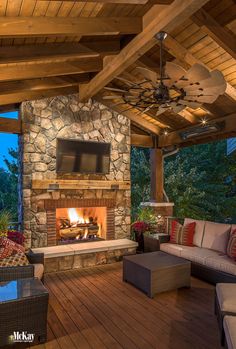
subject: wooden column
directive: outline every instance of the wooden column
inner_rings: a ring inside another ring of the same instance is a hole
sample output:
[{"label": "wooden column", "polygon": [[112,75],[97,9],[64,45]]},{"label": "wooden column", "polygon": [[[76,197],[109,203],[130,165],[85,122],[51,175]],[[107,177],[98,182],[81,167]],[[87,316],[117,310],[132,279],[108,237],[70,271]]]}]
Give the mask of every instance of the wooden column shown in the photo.
[{"label": "wooden column", "polygon": [[158,202],[163,202],[163,181],[164,183],[163,176],[163,156],[162,149],[154,148],[150,149],[150,153],[151,171],[151,201]]}]

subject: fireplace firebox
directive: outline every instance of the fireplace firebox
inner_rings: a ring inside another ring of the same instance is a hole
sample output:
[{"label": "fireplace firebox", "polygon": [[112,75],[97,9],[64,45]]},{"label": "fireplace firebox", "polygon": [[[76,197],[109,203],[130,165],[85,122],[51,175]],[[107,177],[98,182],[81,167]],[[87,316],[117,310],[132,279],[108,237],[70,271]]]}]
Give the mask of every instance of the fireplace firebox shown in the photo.
[{"label": "fireplace firebox", "polygon": [[107,223],[106,219],[107,211],[106,207],[85,207],[81,208],[62,208],[56,209],[56,222],[57,242],[58,244],[78,242],[105,240],[106,238],[106,228]]}]

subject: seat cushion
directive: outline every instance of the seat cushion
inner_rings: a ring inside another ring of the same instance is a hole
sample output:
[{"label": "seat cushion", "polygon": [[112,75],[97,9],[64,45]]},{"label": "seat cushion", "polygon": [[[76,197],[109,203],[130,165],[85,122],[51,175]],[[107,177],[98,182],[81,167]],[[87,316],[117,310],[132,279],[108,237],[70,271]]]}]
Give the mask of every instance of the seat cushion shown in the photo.
[{"label": "seat cushion", "polygon": [[218,302],[220,306],[221,311],[236,313],[236,284],[232,283],[218,283],[216,286],[216,291]]},{"label": "seat cushion", "polygon": [[35,277],[41,280],[43,276],[44,272],[44,265],[39,263],[35,264],[33,264],[34,266],[34,277]]},{"label": "seat cushion", "polygon": [[202,247],[218,251],[223,253],[226,254],[226,251],[229,238],[229,234],[231,229],[231,225],[227,224],[216,223],[212,222],[206,221],[205,227],[202,244]]},{"label": "seat cushion", "polygon": [[219,252],[203,248],[197,247],[186,247],[182,250],[181,255],[181,257],[185,258],[193,262],[205,265],[206,258],[210,257],[214,257],[218,256]]},{"label": "seat cushion", "polygon": [[205,221],[201,220],[196,220],[189,218],[185,218],[184,222],[184,226],[185,225],[195,222],[196,223],[195,227],[195,231],[193,239],[193,245],[198,246],[196,247],[201,247],[202,245],[203,235],[204,233]]},{"label": "seat cushion", "polygon": [[169,243],[162,243],[164,244],[160,244],[160,250],[164,252],[166,252],[173,255],[181,257],[179,256],[181,256],[181,252],[185,246]]},{"label": "seat cushion", "polygon": [[228,315],[224,317],[223,325],[228,349],[236,349],[236,317],[234,316],[228,316]]},{"label": "seat cushion", "polygon": [[9,256],[5,258],[0,259],[0,267],[12,267],[21,266],[25,266],[29,264],[28,260],[26,256],[23,252],[19,251],[21,252],[14,253]]},{"label": "seat cushion", "polygon": [[212,257],[208,257],[205,262],[206,266],[217,270],[220,271],[231,274],[236,276],[236,262],[227,256],[225,255],[217,255],[219,256]]}]

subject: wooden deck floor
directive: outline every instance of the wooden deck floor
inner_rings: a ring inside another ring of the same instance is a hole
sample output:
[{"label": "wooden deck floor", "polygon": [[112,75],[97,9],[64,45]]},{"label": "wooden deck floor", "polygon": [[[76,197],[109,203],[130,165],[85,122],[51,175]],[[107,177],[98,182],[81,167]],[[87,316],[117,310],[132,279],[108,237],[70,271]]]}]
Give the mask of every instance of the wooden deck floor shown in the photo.
[{"label": "wooden deck floor", "polygon": [[130,285],[122,282],[122,264],[118,263],[89,269],[50,274],[46,276],[45,284],[50,292],[50,301],[48,319],[48,342],[43,345],[33,346],[37,349],[44,348],[51,349],[55,348],[70,349],[122,349],[220,349],[219,331],[213,309],[214,299],[214,287],[199,280],[192,278],[192,288],[164,293],[151,299]]}]

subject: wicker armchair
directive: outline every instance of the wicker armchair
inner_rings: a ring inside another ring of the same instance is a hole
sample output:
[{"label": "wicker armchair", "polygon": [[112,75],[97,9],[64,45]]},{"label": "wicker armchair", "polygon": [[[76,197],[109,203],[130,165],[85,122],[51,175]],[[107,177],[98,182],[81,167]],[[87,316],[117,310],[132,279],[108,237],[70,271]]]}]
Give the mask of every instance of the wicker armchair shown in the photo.
[{"label": "wicker armchair", "polygon": [[[7,267],[1,267],[0,270],[0,282],[3,281],[7,281],[19,279],[26,278],[34,277],[34,265],[32,264],[38,264],[36,263],[44,264],[44,254],[42,253],[34,253],[30,250],[26,255],[28,259],[30,264],[25,266]],[[43,278],[41,280],[43,283]]]}]

